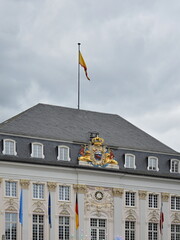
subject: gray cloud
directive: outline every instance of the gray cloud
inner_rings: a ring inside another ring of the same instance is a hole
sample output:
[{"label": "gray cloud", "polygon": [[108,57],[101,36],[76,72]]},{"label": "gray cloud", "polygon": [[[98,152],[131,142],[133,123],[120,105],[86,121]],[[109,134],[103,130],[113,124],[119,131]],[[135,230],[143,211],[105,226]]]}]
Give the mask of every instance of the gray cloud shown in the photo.
[{"label": "gray cloud", "polygon": [[178,138],[180,131],[179,123],[180,117],[180,83],[179,79],[180,73],[179,65],[180,61],[179,53],[180,49],[180,32],[178,24],[180,19],[179,13],[180,5],[179,1],[156,0],[150,1],[143,0],[113,1],[106,0],[94,1],[79,0],[75,1],[41,0],[1,0],[0,5],[0,92],[0,122],[39,102],[72,107],[77,107],[77,43],[82,42],[81,50],[88,67],[88,71],[91,81],[87,81],[84,75],[83,69],[81,69],[81,107],[85,109],[119,114],[176,150],[180,149]]}]

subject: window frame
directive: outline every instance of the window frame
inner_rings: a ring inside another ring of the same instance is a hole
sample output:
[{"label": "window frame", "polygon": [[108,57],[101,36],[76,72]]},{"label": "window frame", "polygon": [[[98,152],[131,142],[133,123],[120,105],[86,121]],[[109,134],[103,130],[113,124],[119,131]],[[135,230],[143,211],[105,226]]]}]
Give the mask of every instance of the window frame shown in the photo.
[{"label": "window frame", "polygon": [[[135,207],[136,205],[136,192],[128,191],[126,191],[125,194],[125,207]],[[129,196],[130,197],[127,197],[127,193]]]},{"label": "window frame", "polygon": [[[170,170],[171,173],[180,173],[180,160],[176,159],[171,159]],[[172,165],[176,163],[177,165],[177,171],[175,171],[175,166]]]},{"label": "window frame", "polygon": [[[177,238],[178,239],[177,237],[180,235],[180,231],[177,231],[177,227],[180,228],[180,224],[171,224],[171,240],[173,240]],[[172,227],[174,227],[174,231],[172,231]]]},{"label": "window frame", "polygon": [[[5,195],[4,193],[5,197],[17,198],[17,183],[18,182],[14,181],[5,180]],[[9,184],[9,190],[6,188],[8,188],[7,184]],[[9,195],[7,194],[9,191]],[[15,192],[15,194],[12,193]]]},{"label": "window frame", "polygon": [[[153,208],[154,209],[158,209],[159,203],[159,195],[155,193],[149,193],[148,198],[148,207],[152,209]],[[150,205],[150,203],[150,196],[152,196],[152,200]],[[156,197],[157,199],[158,200],[155,199]],[[151,205],[153,206],[150,206]]]},{"label": "window frame", "polygon": [[170,202],[171,206],[171,210],[176,211],[180,211],[180,196],[173,196],[172,194],[171,199],[171,204]]},{"label": "window frame", "polygon": [[[35,158],[39,158],[44,159],[45,158],[44,153],[44,145],[42,143],[36,142],[32,142],[31,145],[31,157]],[[41,146],[41,153],[40,155],[40,151],[38,148],[38,151],[34,149],[35,147],[36,146]],[[35,152],[37,152],[37,155],[35,155]]]},{"label": "window frame", "polygon": [[[94,239],[94,237],[97,238],[94,240],[99,240],[100,238],[101,237],[102,240],[102,236],[99,235],[102,235],[103,233],[103,239],[107,240],[105,239],[107,239],[107,219],[105,218],[101,218],[91,217],[90,220],[90,232],[91,236],[90,239]],[[96,231],[96,237],[95,235],[93,238],[92,233],[92,231],[93,229],[95,233]],[[96,222],[96,225],[93,225],[92,223],[93,221]],[[104,223],[104,224],[101,223],[105,222]]]},{"label": "window frame", "polygon": [[[37,232],[37,236],[36,240],[43,240],[45,235],[45,215],[43,214],[39,214],[33,213],[32,216],[32,239],[36,239],[34,237],[34,233],[35,229],[34,226],[38,226],[36,228]],[[42,233],[42,236],[40,236],[40,226],[43,226],[42,231],[43,229]],[[44,217],[43,218],[43,222],[41,223],[39,220],[40,216]],[[34,222],[34,216],[37,216],[37,222]]]},{"label": "window frame", "polygon": [[[148,224],[148,240],[158,240],[158,234],[159,236],[158,231],[159,233],[158,223],[150,222]],[[151,233],[151,237],[150,235]]]},{"label": "window frame", "polygon": [[[71,187],[68,185],[59,185],[58,194],[58,201],[62,201],[69,202],[71,198],[70,193],[71,195]],[[66,192],[67,190],[68,188],[68,192]],[[68,196],[68,198],[65,197]],[[62,187],[62,192],[61,190]],[[62,195],[62,199],[61,197]]]},{"label": "window frame", "polygon": [[[58,235],[60,240],[60,234],[61,234],[60,231],[61,226],[62,228],[62,237],[61,239],[66,240],[68,240],[66,239],[70,240],[70,232],[71,234],[70,227],[70,220],[71,222],[70,218],[71,219],[69,215],[59,215],[58,222]],[[60,223],[60,218],[63,218],[63,223]],[[66,222],[65,218],[68,218],[68,224],[66,224]],[[68,229],[68,239],[66,233],[67,231]]]},{"label": "window frame", "polygon": [[[134,240],[136,239],[136,222],[134,221],[130,221],[126,220],[125,223],[125,230],[124,228],[125,232],[125,240],[126,240],[126,237],[128,234],[128,238],[127,239]],[[134,226],[132,227],[133,226],[129,226],[133,223]],[[126,227],[127,225],[128,223],[128,228]],[[133,236],[132,234],[133,232]]]},{"label": "window frame", "polygon": [[[43,183],[33,183],[32,186],[32,198],[34,199],[38,199],[42,200],[45,199],[45,184]],[[37,193],[37,198],[36,196]],[[35,188],[36,186],[36,190]],[[42,186],[42,190],[41,188]]]},{"label": "window frame", "polygon": [[[159,171],[158,162],[158,158],[154,156],[149,156],[148,159],[148,165],[147,169],[150,171]],[[155,169],[152,168],[154,168],[153,164],[150,164],[152,159],[156,160],[155,161]]]},{"label": "window frame", "polygon": [[[125,160],[124,167],[127,168],[136,169],[135,160],[135,155],[134,154],[126,153],[125,156]],[[132,157],[132,159],[128,159],[128,157]]]},{"label": "window frame", "polygon": [[[17,155],[16,146],[16,141],[12,139],[3,139],[3,149],[2,153],[5,155],[17,156],[15,155]],[[11,154],[11,146],[7,147],[9,148],[8,152],[7,149],[6,143],[8,143],[9,141],[9,145],[11,143],[13,143],[13,151]]]},{"label": "window frame", "polygon": [[[6,226],[9,225],[10,233],[10,238],[8,238],[6,239],[13,240],[11,239],[16,239],[17,240],[18,238],[18,214],[15,212],[5,212],[5,236],[7,237],[6,230]],[[15,225],[15,238],[12,236],[12,233],[14,225]],[[10,219],[11,220],[7,221],[7,214],[9,214],[10,218]],[[13,216],[16,216],[14,217],[16,218],[14,222]]]},{"label": "window frame", "polygon": [[[58,148],[58,153],[57,160],[62,161],[70,161],[71,160],[70,155],[70,148],[67,146],[63,145],[59,145]],[[64,155],[65,157],[64,149],[68,150],[67,151],[67,159],[65,159]],[[61,154],[62,156],[61,151],[62,149],[63,151],[63,158],[61,158]]]}]

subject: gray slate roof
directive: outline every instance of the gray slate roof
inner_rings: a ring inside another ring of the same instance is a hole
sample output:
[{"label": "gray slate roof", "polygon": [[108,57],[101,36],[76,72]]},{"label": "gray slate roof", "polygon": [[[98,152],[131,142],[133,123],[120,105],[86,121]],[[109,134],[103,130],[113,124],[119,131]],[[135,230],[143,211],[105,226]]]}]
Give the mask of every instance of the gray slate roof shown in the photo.
[{"label": "gray slate roof", "polygon": [[175,151],[141,130],[130,123],[118,115],[95,112],[62,107],[43,104],[38,104],[33,107],[6,121],[0,124],[0,132],[3,133],[14,134],[28,136],[38,138],[44,138],[62,141],[78,142],[82,143],[89,142],[89,132],[93,132],[95,131],[99,132],[99,136],[105,139],[105,145],[114,146],[122,148],[165,153],[174,154],[180,154]]}]

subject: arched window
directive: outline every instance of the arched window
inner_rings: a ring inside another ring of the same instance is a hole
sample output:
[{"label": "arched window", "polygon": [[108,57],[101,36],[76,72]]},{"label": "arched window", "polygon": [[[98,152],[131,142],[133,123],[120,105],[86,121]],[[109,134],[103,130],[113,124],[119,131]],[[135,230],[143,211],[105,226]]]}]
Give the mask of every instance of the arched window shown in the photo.
[{"label": "arched window", "polygon": [[125,162],[124,167],[127,168],[131,168],[135,169],[136,168],[135,161],[135,155],[131,154],[125,154]]},{"label": "arched window", "polygon": [[61,145],[62,146],[58,146],[58,155],[57,159],[60,160],[66,161],[70,161],[69,152],[69,147]]},{"label": "arched window", "polygon": [[158,164],[158,158],[153,156],[149,156],[148,159],[148,167],[147,168],[148,170],[159,171]]},{"label": "arched window", "polygon": [[180,161],[176,159],[171,159],[171,167],[170,172],[175,173],[179,173],[180,171]]},{"label": "arched window", "polygon": [[6,155],[17,155],[16,148],[16,142],[14,140],[8,139],[4,139],[3,142],[3,151],[2,153]]},{"label": "arched window", "polygon": [[38,158],[44,158],[44,152],[43,154],[44,149],[43,148],[43,144],[35,142],[33,143],[32,144],[32,148],[31,157]]}]

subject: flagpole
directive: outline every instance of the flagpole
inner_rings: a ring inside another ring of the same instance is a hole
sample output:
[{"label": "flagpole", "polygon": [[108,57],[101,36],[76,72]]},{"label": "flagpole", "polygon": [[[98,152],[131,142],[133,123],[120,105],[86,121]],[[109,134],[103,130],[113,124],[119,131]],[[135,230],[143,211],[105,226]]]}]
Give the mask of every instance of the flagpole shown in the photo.
[{"label": "flagpole", "polygon": [[80,47],[81,43],[78,43],[78,109],[80,109]]}]

